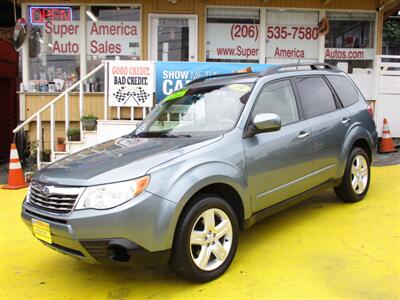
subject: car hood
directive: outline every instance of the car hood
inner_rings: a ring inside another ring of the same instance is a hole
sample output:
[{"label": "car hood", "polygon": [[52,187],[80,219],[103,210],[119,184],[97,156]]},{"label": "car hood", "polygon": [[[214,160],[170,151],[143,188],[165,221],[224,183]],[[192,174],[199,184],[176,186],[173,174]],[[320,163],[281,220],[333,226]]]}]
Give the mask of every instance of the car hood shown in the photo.
[{"label": "car hood", "polygon": [[108,141],[86,149],[55,162],[35,174],[34,179],[44,183],[68,186],[89,186],[122,181],[144,176],[148,170],[174,158],[178,157],[219,140],[222,136],[217,137],[163,138],[135,138],[123,137]]}]

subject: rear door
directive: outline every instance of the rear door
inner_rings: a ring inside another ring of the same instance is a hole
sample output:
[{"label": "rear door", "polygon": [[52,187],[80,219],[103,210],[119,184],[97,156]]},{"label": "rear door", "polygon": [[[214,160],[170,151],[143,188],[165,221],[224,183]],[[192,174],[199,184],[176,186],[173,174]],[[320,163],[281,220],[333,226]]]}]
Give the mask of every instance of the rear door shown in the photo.
[{"label": "rear door", "polygon": [[257,98],[250,116],[251,120],[259,113],[275,113],[280,116],[282,126],[280,130],[273,132],[260,133],[252,137],[243,140],[247,168],[249,189],[252,197],[254,211],[258,211],[296,195],[302,192],[307,188],[304,184],[305,177],[311,172],[309,151],[311,134],[307,123],[302,117],[293,87],[293,82],[289,79],[285,79],[268,83],[262,88]]},{"label": "rear door", "polygon": [[311,129],[311,143],[310,154],[312,157],[312,172],[319,175],[310,177],[310,184],[315,186],[336,177],[342,146],[351,121],[349,112],[342,108],[340,103],[331,89],[326,79],[322,76],[302,76],[295,79],[296,84],[304,112],[305,117]]}]

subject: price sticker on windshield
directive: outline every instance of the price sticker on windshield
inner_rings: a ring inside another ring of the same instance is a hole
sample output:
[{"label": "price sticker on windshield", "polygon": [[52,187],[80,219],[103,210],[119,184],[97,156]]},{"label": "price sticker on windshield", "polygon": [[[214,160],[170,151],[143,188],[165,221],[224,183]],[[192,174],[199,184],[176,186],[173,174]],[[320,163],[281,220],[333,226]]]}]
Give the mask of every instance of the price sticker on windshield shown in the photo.
[{"label": "price sticker on windshield", "polygon": [[243,84],[232,84],[228,86],[230,87],[229,88],[234,91],[239,92],[245,93],[249,91],[250,91],[251,88],[247,85]]},{"label": "price sticker on windshield", "polygon": [[172,100],[183,97],[186,93],[187,93],[188,89],[184,89],[174,92],[165,98],[163,102],[171,101]]}]

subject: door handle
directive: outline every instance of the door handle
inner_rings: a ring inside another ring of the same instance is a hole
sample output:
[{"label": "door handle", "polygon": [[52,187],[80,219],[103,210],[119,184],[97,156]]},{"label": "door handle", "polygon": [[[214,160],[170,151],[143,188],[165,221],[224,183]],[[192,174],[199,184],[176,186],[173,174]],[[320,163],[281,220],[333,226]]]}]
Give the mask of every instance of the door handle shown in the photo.
[{"label": "door handle", "polygon": [[346,123],[350,122],[350,118],[343,118],[341,122],[344,124],[348,124]]},{"label": "door handle", "polygon": [[310,134],[309,132],[301,131],[297,137],[301,139],[308,137]]}]

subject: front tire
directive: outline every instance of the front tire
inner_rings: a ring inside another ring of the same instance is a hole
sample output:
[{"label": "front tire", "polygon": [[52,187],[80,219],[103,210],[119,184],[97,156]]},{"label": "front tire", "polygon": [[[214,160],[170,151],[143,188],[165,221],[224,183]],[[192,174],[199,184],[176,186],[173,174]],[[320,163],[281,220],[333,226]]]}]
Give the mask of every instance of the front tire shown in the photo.
[{"label": "front tire", "polygon": [[201,195],[194,200],[192,205],[185,209],[179,222],[176,230],[171,261],[173,267],[179,275],[191,281],[198,282],[206,282],[215,279],[224,273],[231,263],[235,255],[238,243],[239,231],[238,222],[235,213],[229,204],[225,201],[217,196],[211,195]]},{"label": "front tire", "polygon": [[337,187],[334,188],[335,193],[342,201],[347,202],[357,202],[363,199],[367,193],[369,188],[371,174],[370,171],[370,162],[369,158],[367,154],[362,148],[356,147],[351,152],[348,158],[344,175],[343,176],[341,184]]}]

